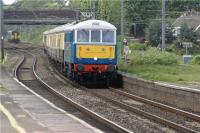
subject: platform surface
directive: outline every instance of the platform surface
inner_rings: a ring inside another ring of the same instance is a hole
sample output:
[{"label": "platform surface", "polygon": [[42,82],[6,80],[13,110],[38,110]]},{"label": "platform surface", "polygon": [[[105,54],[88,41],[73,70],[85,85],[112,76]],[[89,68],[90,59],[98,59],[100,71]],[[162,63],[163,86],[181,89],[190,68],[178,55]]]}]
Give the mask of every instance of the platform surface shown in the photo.
[{"label": "platform surface", "polygon": [[17,82],[18,81],[8,74],[8,73],[4,68],[0,66],[0,97],[1,101],[0,112],[0,132],[5,133],[16,133],[21,131],[28,133],[88,133],[101,132],[101,131],[79,119],[74,116],[72,118],[71,115],[66,112],[61,111],[36,95],[32,93],[25,87]]}]

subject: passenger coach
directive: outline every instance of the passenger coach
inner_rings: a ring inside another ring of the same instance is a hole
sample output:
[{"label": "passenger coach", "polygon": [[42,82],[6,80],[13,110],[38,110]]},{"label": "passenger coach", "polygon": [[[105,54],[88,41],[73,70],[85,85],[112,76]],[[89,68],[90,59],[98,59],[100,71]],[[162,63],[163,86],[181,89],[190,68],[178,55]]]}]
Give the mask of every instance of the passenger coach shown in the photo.
[{"label": "passenger coach", "polygon": [[109,81],[116,73],[117,57],[116,34],[116,27],[113,25],[107,22],[99,20],[88,20],[75,24],[67,24],[45,32],[43,33],[43,37],[45,50],[49,57],[55,61],[60,64],[61,68],[66,74],[68,76],[79,81],[80,82],[86,79],[90,81],[94,80],[95,81],[102,79],[105,79],[105,81]]}]

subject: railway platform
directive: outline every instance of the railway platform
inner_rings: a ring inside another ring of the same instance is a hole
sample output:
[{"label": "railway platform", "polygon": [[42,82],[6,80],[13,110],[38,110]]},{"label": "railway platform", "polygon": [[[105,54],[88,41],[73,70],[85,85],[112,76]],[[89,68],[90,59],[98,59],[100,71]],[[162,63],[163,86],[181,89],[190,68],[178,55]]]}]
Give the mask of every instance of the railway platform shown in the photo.
[{"label": "railway platform", "polygon": [[16,79],[11,76],[4,68],[0,66],[0,95],[1,102],[0,107],[0,131],[6,133],[13,133],[17,132],[24,133],[66,133],[78,133],[82,132],[87,133],[101,132],[101,131],[90,125],[78,118],[56,107],[56,106],[42,98],[42,97],[33,92],[28,88],[22,84]]}]

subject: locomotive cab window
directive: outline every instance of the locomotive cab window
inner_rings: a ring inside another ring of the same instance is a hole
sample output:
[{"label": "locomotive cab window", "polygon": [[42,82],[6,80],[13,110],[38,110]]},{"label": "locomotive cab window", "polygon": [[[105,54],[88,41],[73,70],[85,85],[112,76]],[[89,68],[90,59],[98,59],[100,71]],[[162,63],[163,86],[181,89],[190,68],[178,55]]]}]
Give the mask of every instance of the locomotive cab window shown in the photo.
[{"label": "locomotive cab window", "polygon": [[89,30],[78,30],[77,33],[77,42],[89,42]]},{"label": "locomotive cab window", "polygon": [[100,42],[100,31],[98,30],[92,30],[91,33],[91,42]]},{"label": "locomotive cab window", "polygon": [[104,30],[102,33],[102,42],[109,43],[114,43],[114,31],[108,30]]}]

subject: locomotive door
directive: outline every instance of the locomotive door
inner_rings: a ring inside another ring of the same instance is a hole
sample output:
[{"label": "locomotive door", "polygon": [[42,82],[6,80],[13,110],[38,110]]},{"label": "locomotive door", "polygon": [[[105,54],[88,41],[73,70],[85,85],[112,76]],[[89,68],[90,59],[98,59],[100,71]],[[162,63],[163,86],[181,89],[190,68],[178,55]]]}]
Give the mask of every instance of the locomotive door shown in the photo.
[{"label": "locomotive door", "polygon": [[56,37],[56,46],[57,44],[56,49],[56,57],[59,62],[60,62],[59,52],[60,50],[60,34],[57,34]]},{"label": "locomotive door", "polygon": [[61,62],[63,62],[63,60],[64,54],[63,56],[64,52],[64,33],[62,33],[61,35],[60,33],[59,40],[59,55],[58,55],[60,59]]}]

